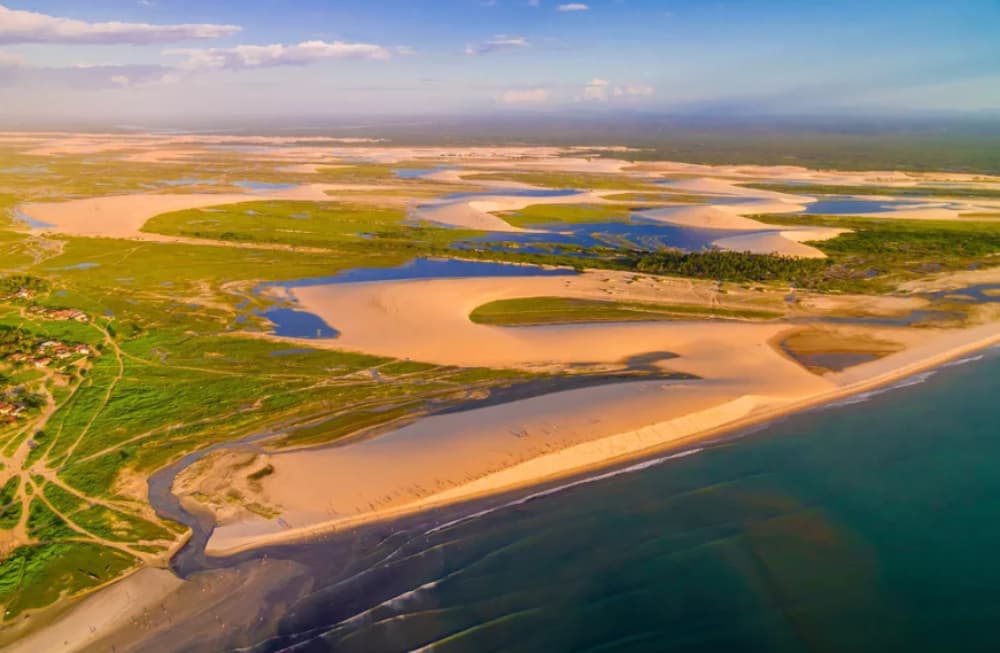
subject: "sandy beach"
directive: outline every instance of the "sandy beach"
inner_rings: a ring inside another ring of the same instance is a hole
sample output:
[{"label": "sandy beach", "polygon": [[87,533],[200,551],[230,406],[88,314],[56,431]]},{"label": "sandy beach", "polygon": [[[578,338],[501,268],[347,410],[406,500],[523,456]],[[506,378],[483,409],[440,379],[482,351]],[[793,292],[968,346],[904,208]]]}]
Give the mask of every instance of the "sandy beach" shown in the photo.
[{"label": "sandy beach", "polygon": [[143,568],[105,588],[88,596],[58,617],[57,626],[37,630],[7,645],[3,650],[7,653],[32,653],[47,652],[74,653],[90,649],[106,633],[125,628],[181,588],[183,581],[166,569]]},{"label": "sandy beach", "polygon": [[[775,343],[798,326],[778,321],[766,323],[702,321],[503,328],[473,324],[467,314],[478,305],[503,298],[553,295],[586,296],[602,285],[594,277],[579,284],[556,276],[512,279],[482,278],[366,283],[296,289],[300,305],[324,318],[342,333],[331,347],[454,365],[558,369],[581,363],[612,368],[630,357],[657,351],[676,354],[658,363],[666,370],[696,375],[698,380],[640,381],[576,390],[453,414],[430,417],[378,437],[342,446],[268,454],[267,463],[275,470],[260,482],[254,501],[282,515],[280,521],[247,513],[219,524],[206,551],[218,555],[392,517],[553,479],[661,448],[670,447],[885,384],[980,347],[1000,341],[1000,324],[992,323],[966,330],[881,328],[868,331],[883,341],[897,342],[903,351],[837,374],[815,375],[780,352]],[[217,480],[233,472],[222,457],[199,472]],[[174,490],[183,495],[200,491],[197,478],[180,478]]]}]

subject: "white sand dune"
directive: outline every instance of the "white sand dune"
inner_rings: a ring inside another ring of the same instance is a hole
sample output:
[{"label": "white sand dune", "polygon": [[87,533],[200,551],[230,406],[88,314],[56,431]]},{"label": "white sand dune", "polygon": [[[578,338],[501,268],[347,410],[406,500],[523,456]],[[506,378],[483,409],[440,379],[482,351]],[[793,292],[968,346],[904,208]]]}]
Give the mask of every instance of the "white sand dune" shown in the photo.
[{"label": "white sand dune", "polygon": [[687,189],[726,195],[733,195],[746,191],[758,200],[753,201],[656,209],[642,212],[643,217],[674,225],[692,228],[757,232],[752,234],[724,237],[711,243],[720,249],[761,254],[776,254],[800,258],[825,258],[825,254],[816,248],[803,243],[807,241],[820,241],[834,238],[849,230],[807,226],[792,228],[780,228],[745,216],[756,214],[802,212],[813,198],[741,188],[723,180],[711,179],[698,179],[680,183]]},{"label": "white sand dune", "polygon": [[[415,218],[453,227],[500,232],[521,232],[530,230],[516,227],[494,214],[495,212],[516,211],[532,205],[582,204],[607,203],[600,195],[592,192],[581,192],[570,195],[541,197],[504,194],[502,190],[495,188],[495,194],[480,194],[470,197],[448,200],[440,200],[420,205],[412,212]],[[516,188],[525,188],[522,184]]]},{"label": "white sand dune", "polygon": [[247,202],[269,200],[334,201],[328,192],[345,191],[380,191],[390,187],[376,185],[306,184],[291,189],[257,192],[233,193],[160,194],[148,193],[87,198],[62,202],[28,203],[20,206],[19,210],[34,220],[53,225],[38,230],[81,236],[126,238],[150,240],[161,240],[170,238],[142,232],[142,227],[150,218],[169,212]]},{"label": "white sand dune", "polygon": [[722,238],[713,242],[714,246],[724,250],[760,254],[776,254],[799,258],[827,258],[822,251],[804,243],[808,241],[820,241],[834,238],[850,230],[819,227],[806,227],[801,229],[774,231]]}]

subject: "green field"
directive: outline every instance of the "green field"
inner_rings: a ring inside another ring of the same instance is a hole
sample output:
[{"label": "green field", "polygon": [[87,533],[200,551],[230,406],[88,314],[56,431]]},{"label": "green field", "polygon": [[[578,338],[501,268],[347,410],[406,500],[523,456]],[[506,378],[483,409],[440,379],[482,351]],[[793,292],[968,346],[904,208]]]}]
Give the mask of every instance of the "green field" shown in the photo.
[{"label": "green field", "polygon": [[437,247],[445,247],[458,240],[482,235],[475,231],[408,225],[406,211],[401,208],[334,202],[259,201],[174,212],[154,217],[142,228],[145,232],[245,243],[265,243],[304,247],[363,249],[366,253],[381,250],[401,251]]},{"label": "green field", "polygon": [[824,195],[837,195],[888,196],[906,198],[952,198],[975,199],[1000,199],[1000,188],[971,188],[937,187],[925,185],[909,187],[869,185],[782,184],[778,183],[750,183],[742,185],[748,188],[801,195],[819,194]]},{"label": "green field", "polygon": [[779,318],[782,314],[769,311],[746,309],[732,309],[682,304],[660,304],[633,302],[605,301],[559,297],[532,297],[495,301],[478,307],[469,315],[472,321],[481,324],[508,326],[579,323],[671,320],[717,318],[749,320],[762,320]]},{"label": "green field", "polygon": [[498,213],[502,218],[513,226],[522,227],[560,223],[570,224],[616,222],[626,222],[630,220],[631,213],[641,207],[629,205],[571,204],[540,204],[526,207],[518,211]]}]

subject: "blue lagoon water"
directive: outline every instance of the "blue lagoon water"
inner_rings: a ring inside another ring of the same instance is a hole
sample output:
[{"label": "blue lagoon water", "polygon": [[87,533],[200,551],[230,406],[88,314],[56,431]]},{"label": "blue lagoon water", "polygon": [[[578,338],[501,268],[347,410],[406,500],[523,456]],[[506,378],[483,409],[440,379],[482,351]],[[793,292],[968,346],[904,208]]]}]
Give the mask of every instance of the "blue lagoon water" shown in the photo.
[{"label": "blue lagoon water", "polygon": [[608,246],[651,251],[666,248],[676,248],[688,251],[696,251],[711,248],[714,241],[731,236],[746,235],[747,231],[690,228],[668,224],[650,219],[645,219],[636,213],[628,222],[616,221],[577,224],[557,223],[530,225],[532,229],[539,229],[543,232],[514,232],[494,233],[461,242],[459,246],[464,247],[475,246],[484,243],[517,243],[520,251],[548,251],[540,245],[549,244],[588,247]]},{"label": "blue lagoon water", "polygon": [[500,188],[490,191],[462,192],[454,193],[443,196],[441,200],[459,200],[472,198],[505,196],[528,197],[542,198],[553,197],[563,197],[581,194],[581,191],[574,189],[530,189],[508,188]]},{"label": "blue lagoon water", "polygon": [[393,170],[393,174],[398,178],[403,179],[419,179],[434,173],[449,170],[457,169],[450,166],[436,166],[429,168],[401,168]]},{"label": "blue lagoon water", "polygon": [[920,207],[923,203],[919,202],[900,200],[879,200],[847,199],[831,197],[829,198],[821,198],[817,201],[808,205],[803,213],[812,215],[835,214],[884,213],[902,209]]},{"label": "blue lagoon water", "polygon": [[287,190],[297,187],[298,184],[292,183],[278,183],[254,181],[237,181],[232,184],[245,190],[258,191],[268,191]]},{"label": "blue lagoon water", "polygon": [[13,214],[15,219],[28,225],[33,228],[39,229],[44,228],[50,228],[56,225],[35,219],[30,216],[19,209],[14,209]]},{"label": "blue lagoon water", "polygon": [[273,333],[278,336],[294,338],[317,339],[335,338],[339,333],[316,315],[308,312],[285,307],[277,307],[262,312],[261,315],[274,324]]},{"label": "blue lagoon water", "polygon": [[415,279],[452,278],[496,276],[559,276],[577,274],[573,270],[566,268],[544,268],[539,266],[492,262],[420,257],[396,267],[374,268],[359,268],[346,270],[334,275],[263,283],[260,287],[275,287],[288,288],[347,283]]}]

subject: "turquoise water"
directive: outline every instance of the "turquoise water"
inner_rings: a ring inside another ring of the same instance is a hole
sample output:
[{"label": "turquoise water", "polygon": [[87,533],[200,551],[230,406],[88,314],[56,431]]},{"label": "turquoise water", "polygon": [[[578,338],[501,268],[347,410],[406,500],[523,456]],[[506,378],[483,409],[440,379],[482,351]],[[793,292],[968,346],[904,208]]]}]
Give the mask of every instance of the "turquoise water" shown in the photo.
[{"label": "turquoise water", "polygon": [[711,445],[680,458],[650,461],[599,479],[489,507],[480,516],[448,526],[437,523],[455,516],[426,517],[424,522],[383,526],[374,534],[268,551],[269,556],[314,562],[314,586],[285,615],[270,638],[244,633],[261,651],[397,651],[411,650],[435,642],[440,652],[521,651],[851,652],[1000,651],[1000,583],[998,506],[1000,502],[1000,358],[995,350],[980,360],[909,380],[911,385],[789,418],[736,440]]}]

